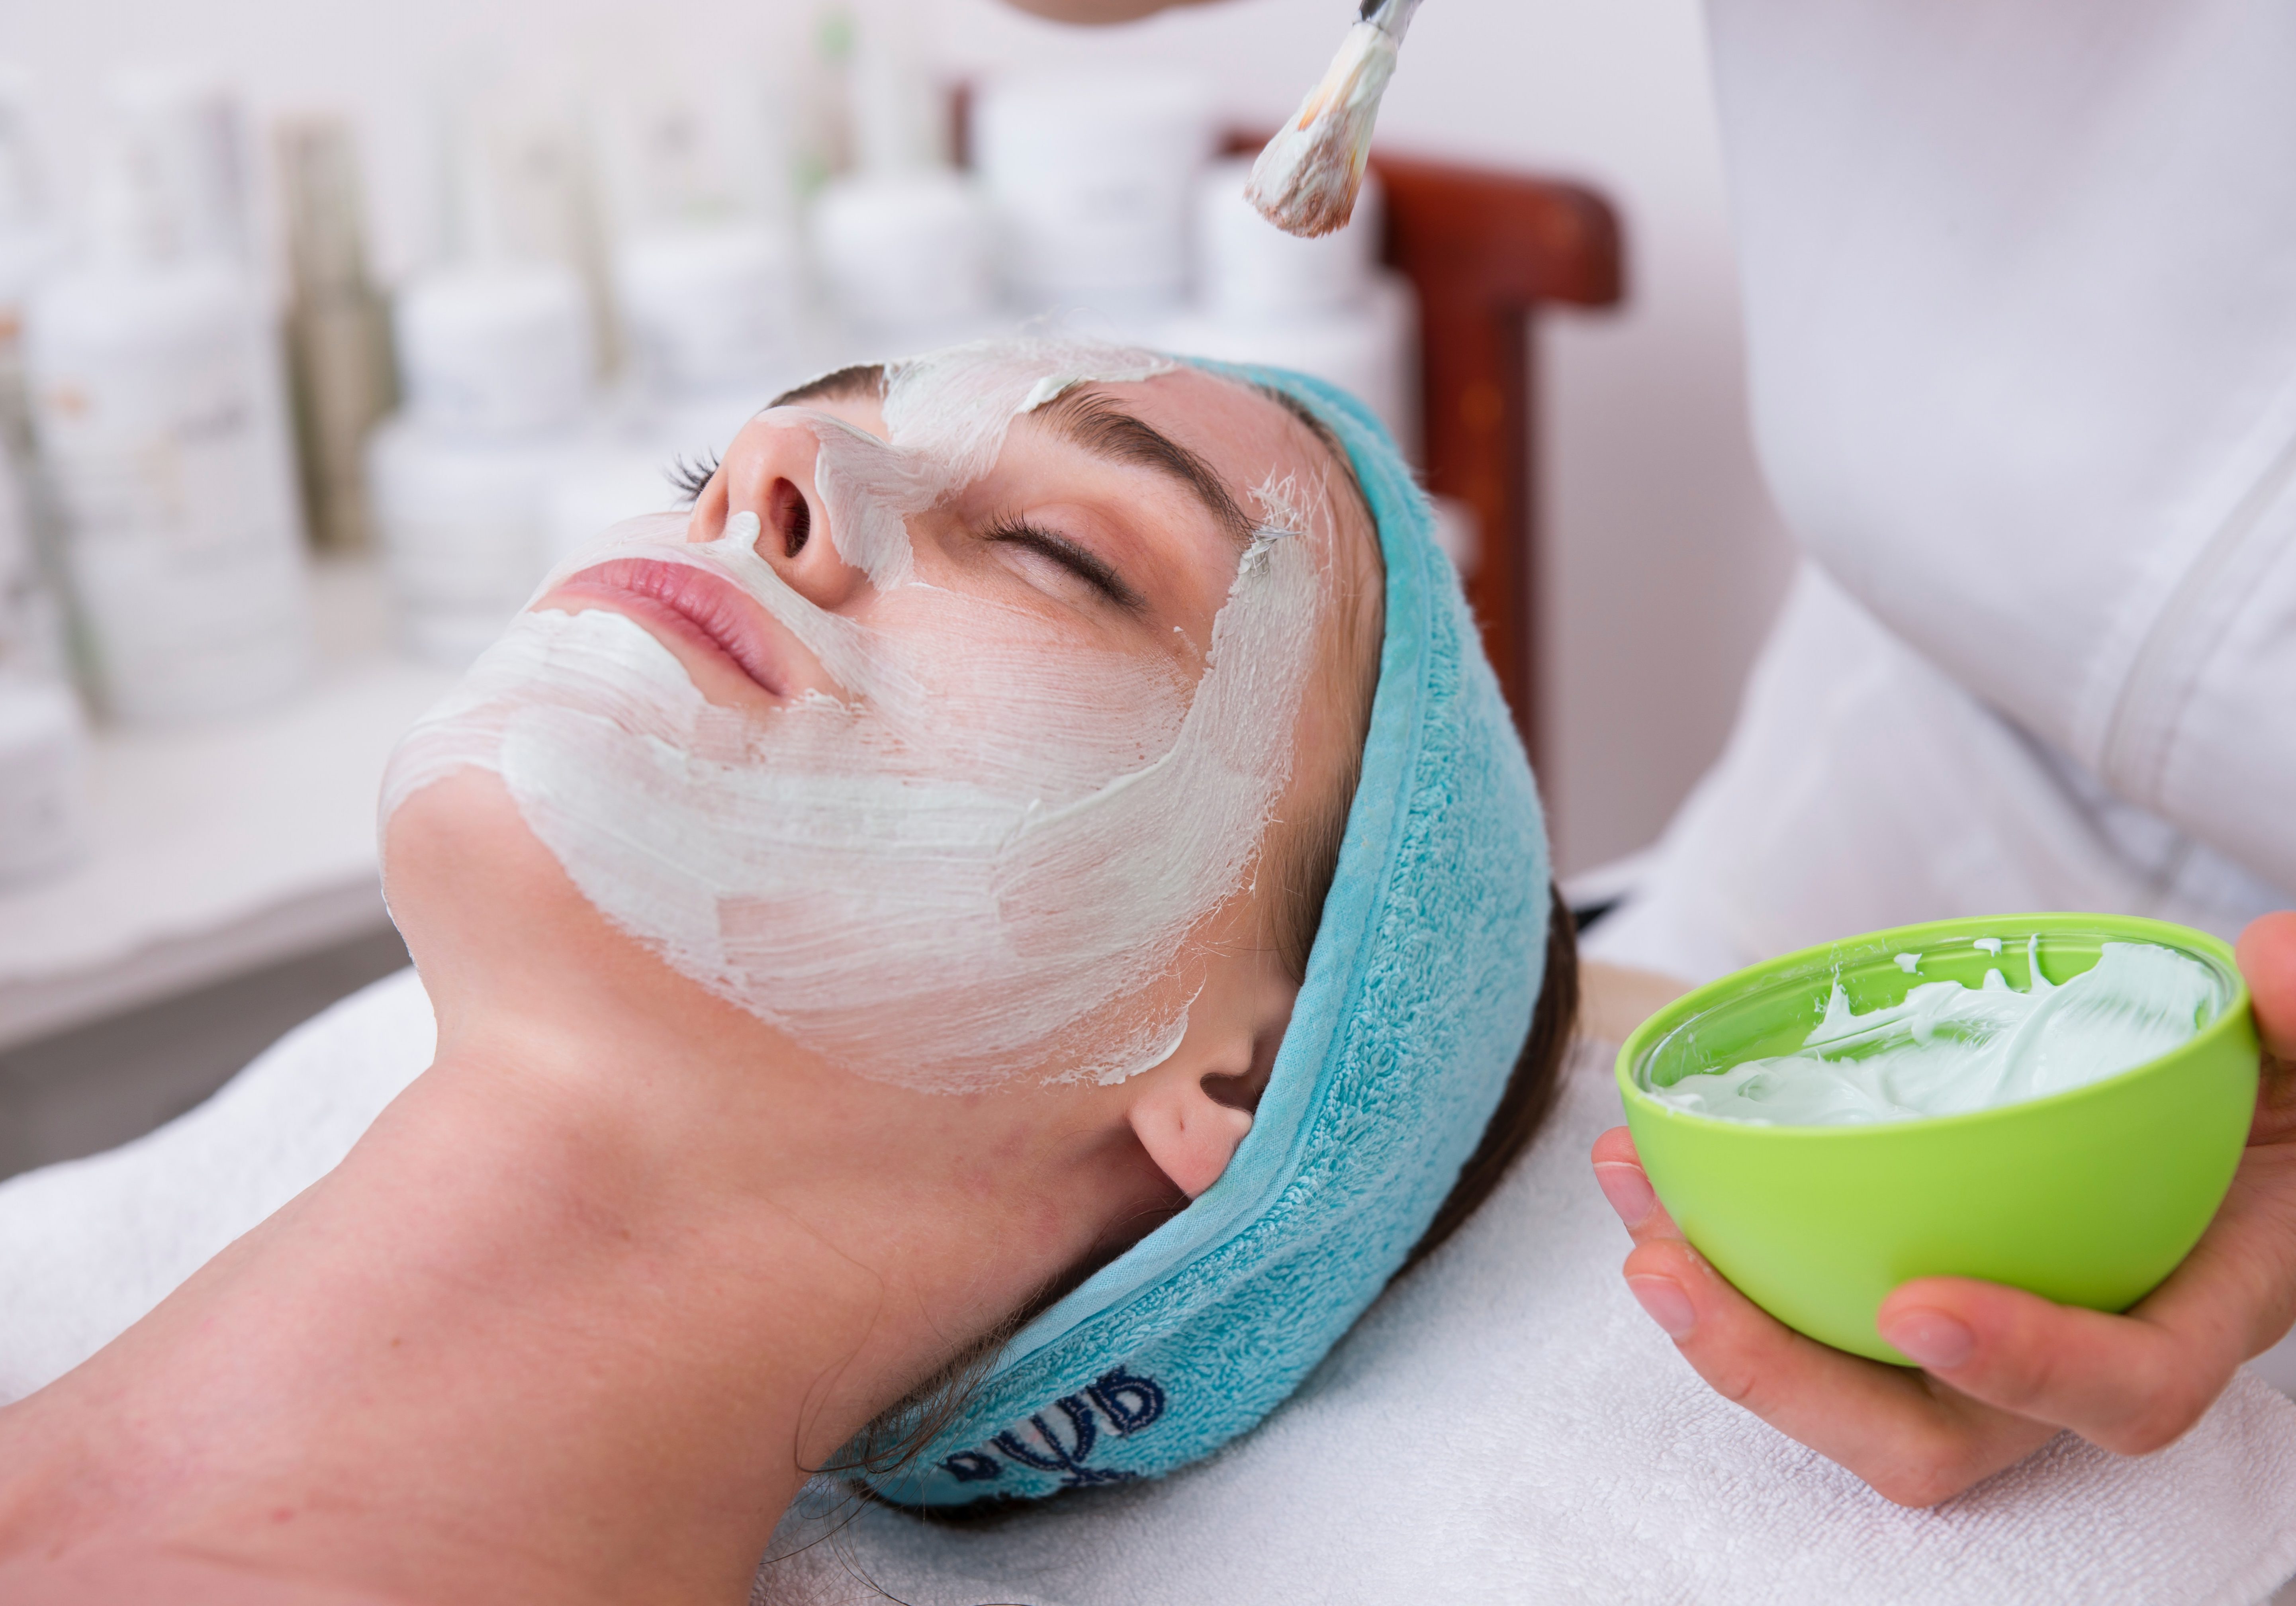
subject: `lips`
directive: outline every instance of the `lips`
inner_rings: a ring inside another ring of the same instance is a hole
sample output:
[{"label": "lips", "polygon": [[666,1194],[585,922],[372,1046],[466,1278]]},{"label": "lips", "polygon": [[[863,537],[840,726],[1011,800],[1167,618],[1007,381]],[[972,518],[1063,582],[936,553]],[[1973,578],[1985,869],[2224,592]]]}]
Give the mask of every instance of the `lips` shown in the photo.
[{"label": "lips", "polygon": [[703,569],[685,564],[636,558],[611,561],[576,574],[556,590],[610,599],[632,615],[659,625],[690,643],[723,658],[767,692],[776,698],[789,696],[791,678],[754,604],[729,582]]}]

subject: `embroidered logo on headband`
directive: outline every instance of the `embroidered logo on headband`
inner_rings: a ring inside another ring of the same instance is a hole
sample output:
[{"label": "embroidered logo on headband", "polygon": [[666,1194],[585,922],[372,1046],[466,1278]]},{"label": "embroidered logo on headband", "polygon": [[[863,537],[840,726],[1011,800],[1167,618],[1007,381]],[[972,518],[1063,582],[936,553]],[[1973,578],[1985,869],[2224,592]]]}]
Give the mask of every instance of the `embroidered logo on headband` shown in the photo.
[{"label": "embroidered logo on headband", "polygon": [[[1167,1393],[1156,1381],[1119,1369],[1111,1370],[1080,1393],[1060,1397],[1048,1411],[1033,1413],[1025,1423],[998,1434],[982,1449],[964,1451],[942,1459],[941,1467],[961,1483],[987,1482],[1002,1478],[1005,1461],[1037,1471],[1060,1473],[1062,1487],[1083,1487],[1127,1481],[1136,1475],[1120,1469],[1091,1466],[1088,1462],[1100,1440],[1100,1420],[1117,1436],[1125,1438],[1152,1427],[1166,1412]],[[1068,1421],[1065,1436],[1046,1420],[1049,1410],[1055,1410]]]}]

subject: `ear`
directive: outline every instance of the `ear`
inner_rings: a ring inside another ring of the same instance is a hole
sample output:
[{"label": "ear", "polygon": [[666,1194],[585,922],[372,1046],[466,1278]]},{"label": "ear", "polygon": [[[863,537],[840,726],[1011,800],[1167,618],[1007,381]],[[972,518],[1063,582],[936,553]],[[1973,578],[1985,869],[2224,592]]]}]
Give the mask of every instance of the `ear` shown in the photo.
[{"label": "ear", "polygon": [[1128,1123],[1145,1151],[1165,1176],[1192,1200],[1201,1193],[1222,1176],[1254,1121],[1254,1111],[1271,1076],[1297,988],[1264,963],[1247,995],[1229,1008],[1205,1009],[1206,997],[1200,994],[1187,1035],[1173,1058],[1141,1077],[1128,1107]]},{"label": "ear", "polygon": [[1156,1077],[1130,1104],[1128,1119],[1145,1151],[1168,1180],[1193,1200],[1219,1178],[1253,1122],[1251,1111],[1218,1102],[1204,1088],[1205,1076],[1180,1074]]}]

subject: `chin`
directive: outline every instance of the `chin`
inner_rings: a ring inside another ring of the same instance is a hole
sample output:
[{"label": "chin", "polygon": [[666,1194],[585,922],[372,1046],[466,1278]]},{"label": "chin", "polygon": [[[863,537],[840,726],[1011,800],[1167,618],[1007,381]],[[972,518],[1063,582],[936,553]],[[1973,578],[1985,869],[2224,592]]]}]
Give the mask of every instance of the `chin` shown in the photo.
[{"label": "chin", "polygon": [[459,995],[485,996],[505,986],[571,993],[604,966],[626,967],[636,959],[659,971],[660,963],[604,922],[527,825],[499,776],[467,769],[430,783],[405,799],[390,815],[383,834],[383,889],[390,911],[443,1019]]}]

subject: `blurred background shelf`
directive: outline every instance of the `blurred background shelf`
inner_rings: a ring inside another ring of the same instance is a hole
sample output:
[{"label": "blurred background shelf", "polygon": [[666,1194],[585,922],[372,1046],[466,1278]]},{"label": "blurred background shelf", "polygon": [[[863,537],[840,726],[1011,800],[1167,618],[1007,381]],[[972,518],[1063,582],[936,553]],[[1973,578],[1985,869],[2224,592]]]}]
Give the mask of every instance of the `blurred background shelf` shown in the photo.
[{"label": "blurred background shelf", "polygon": [[384,762],[400,733],[453,682],[452,674],[407,662],[386,651],[380,578],[368,564],[332,561],[316,569],[320,664],[308,689],[270,711],[226,723],[168,733],[104,730],[91,747],[91,848],[78,867],[30,886],[0,892],[0,1049],[386,928],[374,840],[374,802]]}]

